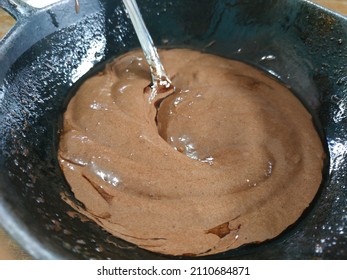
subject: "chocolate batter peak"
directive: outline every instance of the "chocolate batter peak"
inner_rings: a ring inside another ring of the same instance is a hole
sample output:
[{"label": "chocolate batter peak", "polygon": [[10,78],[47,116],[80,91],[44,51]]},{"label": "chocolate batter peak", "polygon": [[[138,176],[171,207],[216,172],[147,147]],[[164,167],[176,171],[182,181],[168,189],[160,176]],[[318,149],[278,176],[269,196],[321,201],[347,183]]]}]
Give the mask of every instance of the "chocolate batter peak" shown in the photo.
[{"label": "chocolate batter peak", "polygon": [[77,199],[85,205],[85,209],[74,207],[114,235],[151,251],[173,255],[203,255],[214,254],[238,247],[246,243],[259,242],[276,237],[299,218],[313,199],[320,185],[324,154],[321,142],[312,123],[311,116],[288,89],[263,73],[243,63],[186,49],[160,51],[161,58],[177,90],[162,101],[157,111],[154,102],[148,103],[148,93],[143,93],[151,78],[147,64],[140,51],[129,52],[108,64],[103,71],[85,81],[70,102],[64,116],[64,128],[61,138],[58,157],[63,171]]}]

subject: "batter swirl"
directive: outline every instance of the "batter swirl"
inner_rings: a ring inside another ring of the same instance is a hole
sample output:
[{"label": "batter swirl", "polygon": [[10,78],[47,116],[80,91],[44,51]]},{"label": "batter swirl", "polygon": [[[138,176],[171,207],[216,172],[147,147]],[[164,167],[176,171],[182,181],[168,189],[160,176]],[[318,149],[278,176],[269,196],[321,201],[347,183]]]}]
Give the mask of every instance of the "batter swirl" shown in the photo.
[{"label": "batter swirl", "polygon": [[213,254],[235,248],[247,243],[260,242],[276,237],[299,218],[315,196],[321,182],[324,153],[320,139],[314,127],[309,113],[288,89],[263,73],[243,63],[186,49],[160,51],[161,58],[177,91],[160,102],[158,110],[143,91],[150,82],[149,68],[140,51],[130,52],[109,63],[101,73],[86,80],[71,100],[64,115],[64,127],[61,137],[58,157],[63,171],[77,199],[85,205],[85,209],[76,208],[114,235],[151,251],[173,255],[204,255]]}]

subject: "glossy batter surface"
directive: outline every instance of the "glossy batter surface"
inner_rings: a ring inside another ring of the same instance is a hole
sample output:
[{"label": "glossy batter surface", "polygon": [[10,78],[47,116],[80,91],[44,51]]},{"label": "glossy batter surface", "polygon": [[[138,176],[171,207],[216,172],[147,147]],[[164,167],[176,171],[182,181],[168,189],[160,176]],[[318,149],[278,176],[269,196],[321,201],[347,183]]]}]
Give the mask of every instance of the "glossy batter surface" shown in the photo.
[{"label": "glossy batter surface", "polygon": [[195,51],[179,49],[160,51],[162,61],[177,90],[160,103],[158,111],[154,103],[148,103],[148,95],[143,93],[150,82],[149,68],[140,51],[127,53],[108,64],[102,72],[84,82],[70,102],[64,116],[64,124],[58,157],[63,171],[77,199],[85,205],[85,209],[74,207],[116,236],[149,250],[172,255],[207,255],[225,251],[248,243],[259,242],[276,237],[299,218],[315,196],[321,182],[324,153],[320,139],[314,128],[310,115],[289,90],[263,73],[242,63]]}]

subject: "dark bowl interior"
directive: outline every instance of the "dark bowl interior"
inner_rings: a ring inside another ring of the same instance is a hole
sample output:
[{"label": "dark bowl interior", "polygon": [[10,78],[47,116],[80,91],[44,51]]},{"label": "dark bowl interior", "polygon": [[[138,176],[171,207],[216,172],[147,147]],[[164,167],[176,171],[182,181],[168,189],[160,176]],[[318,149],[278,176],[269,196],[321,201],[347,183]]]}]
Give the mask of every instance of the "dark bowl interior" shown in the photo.
[{"label": "dark bowl interior", "polygon": [[[82,221],[61,198],[62,194],[73,197],[58,164],[56,156],[62,114],[75,83],[93,67],[131,49],[139,47],[135,33],[120,1],[94,0],[80,0],[81,11],[76,15],[73,0],[66,0],[46,8],[37,10],[24,5],[15,7],[7,1],[0,1],[3,6],[17,18],[17,24],[0,44],[0,174],[0,220],[3,227],[36,259],[158,259],[171,258],[146,251],[112,236],[90,221]],[[346,227],[347,221],[347,158],[347,19],[305,1],[265,0],[260,1],[242,0],[188,0],[164,1],[138,0],[139,5],[156,45],[167,48],[184,47],[196,49],[247,62],[275,76],[292,89],[312,113],[329,155],[324,175],[324,180],[315,200],[300,220],[276,239],[260,244],[249,245],[207,258],[255,259],[342,259],[347,257]]]}]

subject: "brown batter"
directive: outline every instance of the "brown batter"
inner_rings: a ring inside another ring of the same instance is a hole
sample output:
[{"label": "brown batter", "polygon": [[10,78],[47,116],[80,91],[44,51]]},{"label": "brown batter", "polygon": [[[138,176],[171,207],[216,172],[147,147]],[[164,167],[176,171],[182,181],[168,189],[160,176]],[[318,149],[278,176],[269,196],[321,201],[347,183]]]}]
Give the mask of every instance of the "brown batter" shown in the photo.
[{"label": "brown batter", "polygon": [[246,243],[261,242],[277,236],[297,220],[313,199],[320,185],[324,154],[322,145],[312,123],[311,116],[288,89],[258,70],[242,63],[195,51],[175,49],[160,52],[161,59],[177,90],[160,104],[157,116],[156,107],[148,102],[148,96],[142,92],[150,82],[149,68],[140,51],[125,54],[107,65],[104,71],[85,81],[71,101],[64,116],[64,130],[61,136],[59,158],[62,169],[77,199],[85,205],[86,210],[74,207],[116,236],[149,250],[170,255],[208,255],[236,248]]}]

